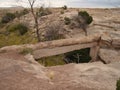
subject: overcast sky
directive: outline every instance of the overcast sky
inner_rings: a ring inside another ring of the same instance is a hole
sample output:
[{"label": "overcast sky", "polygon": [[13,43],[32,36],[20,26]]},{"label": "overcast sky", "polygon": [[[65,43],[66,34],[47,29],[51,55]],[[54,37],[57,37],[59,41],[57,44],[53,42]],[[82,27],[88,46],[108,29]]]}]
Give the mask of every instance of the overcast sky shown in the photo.
[{"label": "overcast sky", "polygon": [[[69,7],[81,7],[88,8],[86,7],[91,8],[107,8],[116,7],[120,7],[120,0],[39,0],[37,1],[42,1],[41,4],[42,6],[44,4],[46,6],[56,7],[60,7],[64,5],[67,5]],[[28,5],[25,3],[17,3],[16,0],[0,0],[0,7],[6,7],[17,6],[21,6],[21,5],[26,7]],[[39,3],[35,4],[38,6],[37,4]],[[28,0],[23,0],[26,1]]]}]

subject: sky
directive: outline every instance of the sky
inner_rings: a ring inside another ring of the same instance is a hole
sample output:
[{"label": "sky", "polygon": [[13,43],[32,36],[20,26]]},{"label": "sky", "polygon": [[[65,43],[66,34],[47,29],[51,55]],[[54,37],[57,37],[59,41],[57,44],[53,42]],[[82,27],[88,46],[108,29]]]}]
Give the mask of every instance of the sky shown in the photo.
[{"label": "sky", "polygon": [[[63,5],[67,5],[69,7],[73,7],[77,8],[75,7],[88,8],[109,8],[120,7],[120,0],[37,0],[36,5],[37,6],[41,5],[53,7],[62,7]],[[26,1],[28,0],[22,0],[25,2],[18,2],[20,3],[16,2],[18,0],[0,0],[0,7],[6,7],[19,6],[28,7],[28,5]]]}]

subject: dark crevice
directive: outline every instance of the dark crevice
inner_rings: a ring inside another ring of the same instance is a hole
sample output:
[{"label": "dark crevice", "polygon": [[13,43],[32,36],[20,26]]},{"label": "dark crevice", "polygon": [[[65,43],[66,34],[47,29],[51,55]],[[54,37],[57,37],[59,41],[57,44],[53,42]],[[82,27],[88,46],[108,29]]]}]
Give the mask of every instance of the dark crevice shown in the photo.
[{"label": "dark crevice", "polygon": [[86,49],[77,50],[70,52],[64,54],[58,55],[47,57],[46,57],[39,59],[35,60],[37,61],[41,64],[45,66],[50,66],[63,65],[71,63],[86,63],[90,62],[91,59],[90,54],[90,48],[86,48]]},{"label": "dark crevice", "polygon": [[77,50],[70,52],[66,53],[65,56],[65,61],[68,63],[87,63],[91,60],[90,53],[90,48],[84,48],[86,49]]}]

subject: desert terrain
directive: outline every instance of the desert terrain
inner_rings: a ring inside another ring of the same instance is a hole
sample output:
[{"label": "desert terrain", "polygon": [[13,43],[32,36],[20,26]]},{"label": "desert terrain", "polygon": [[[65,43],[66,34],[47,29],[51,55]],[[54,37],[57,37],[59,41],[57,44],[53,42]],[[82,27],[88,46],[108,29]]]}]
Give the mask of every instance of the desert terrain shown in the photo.
[{"label": "desert terrain", "polygon": [[[51,7],[52,14],[44,16],[39,18],[39,26],[42,38],[44,38],[45,34],[45,32],[51,25],[55,26],[58,25],[63,29],[59,29],[60,34],[65,36],[61,39],[69,39],[71,40],[73,38],[77,40],[79,38],[91,37],[97,34],[101,36],[100,39],[100,46],[99,50],[97,54],[97,58],[98,59],[93,62],[83,63],[76,64],[78,63],[69,63],[69,64],[46,67],[37,62],[35,57],[39,56],[40,52],[38,50],[38,52],[34,54],[28,53],[24,55],[19,53],[19,49],[22,47],[30,47],[34,48],[39,47],[39,50],[41,50],[35,39],[35,40],[32,39],[36,37],[35,33],[34,22],[34,18],[33,18],[31,13],[29,13],[23,16],[19,19],[15,18],[12,22],[8,23],[3,27],[0,27],[0,35],[1,33],[0,40],[0,47],[1,45],[0,52],[0,90],[116,90],[116,83],[117,81],[120,77],[120,14],[120,8],[106,9],[99,9],[95,8],[91,9],[87,8],[70,8],[66,10],[61,15],[61,9],[56,8],[52,9]],[[93,22],[89,25],[87,27],[87,36],[85,36],[85,34],[84,30],[73,25],[72,29],[69,25],[65,25],[64,22],[64,18],[67,17],[74,21],[73,19],[78,13],[78,11],[87,11],[93,18]],[[19,39],[18,37],[14,37],[13,42],[11,39],[10,41],[14,43],[10,43],[9,42],[9,37],[13,38],[12,36],[5,36],[8,38],[2,38],[2,34],[7,26],[11,25],[12,24],[19,23],[17,22],[23,23],[27,23],[27,24],[31,30],[30,33],[25,36],[21,37],[23,39]],[[45,48],[45,44],[47,43],[47,46],[52,45],[57,45],[56,43],[52,43],[52,44],[49,42],[44,44],[44,39],[40,45]],[[21,43],[20,44],[21,40],[25,40],[28,36],[29,38],[25,42]],[[15,9],[10,9],[9,11],[13,12],[17,10]],[[19,40],[20,41],[15,43],[14,42],[15,40]],[[0,11],[0,15],[3,16],[3,15]],[[6,42],[7,43],[3,44],[3,39],[5,43]],[[56,52],[63,52],[60,50]],[[57,51],[54,51],[50,53],[54,53]],[[68,49],[69,51],[69,48],[65,48]],[[61,38],[59,41],[60,42]],[[64,44],[63,47],[65,46]]]}]

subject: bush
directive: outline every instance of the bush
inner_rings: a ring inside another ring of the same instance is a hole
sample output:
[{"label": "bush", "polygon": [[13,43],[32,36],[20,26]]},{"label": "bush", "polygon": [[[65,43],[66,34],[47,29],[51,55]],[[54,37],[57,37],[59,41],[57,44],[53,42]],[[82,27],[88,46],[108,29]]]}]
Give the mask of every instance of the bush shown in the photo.
[{"label": "bush", "polygon": [[16,16],[14,15],[16,14],[10,13],[6,13],[2,18],[1,22],[3,23],[7,23],[13,20],[13,18],[14,20]]},{"label": "bush", "polygon": [[64,18],[64,22],[67,26],[68,25],[71,23],[71,19],[67,17]]},{"label": "bush", "polygon": [[80,16],[85,20],[86,24],[91,24],[93,20],[92,16],[91,16],[85,11],[80,11],[79,13],[78,11],[78,16]]},{"label": "bush", "polygon": [[53,23],[47,27],[47,30],[45,34],[45,40],[48,41],[60,39],[64,38],[64,35],[59,32],[63,29],[62,28],[61,24],[57,23]]},{"label": "bush", "polygon": [[47,8],[41,7],[37,13],[36,13],[39,17],[51,14],[53,13],[48,9],[50,8]]},{"label": "bush", "polygon": [[87,32],[87,26],[92,23],[93,19],[92,16],[91,16],[85,11],[79,11],[78,14],[78,16],[73,18],[75,18],[75,21],[77,21],[78,25],[79,28],[83,29],[83,32],[84,30],[86,37],[88,35]]},{"label": "bush", "polygon": [[66,53],[65,56],[65,61],[68,63],[85,63],[90,61],[91,59],[90,55],[89,57],[90,49],[91,48],[87,48],[85,49],[77,50],[70,52]]},{"label": "bush", "polygon": [[62,11],[60,11],[61,14],[65,14],[64,13],[63,9]]},{"label": "bush", "polygon": [[63,10],[67,10],[67,6],[65,4],[62,8]]},{"label": "bush", "polygon": [[18,24],[14,24],[8,27],[7,30],[7,31],[12,32],[17,32],[21,35],[23,35],[28,32],[28,28],[25,24],[19,23]]},{"label": "bush", "polygon": [[117,86],[116,90],[120,90],[120,78],[118,81],[117,79],[117,83],[116,86]]}]

